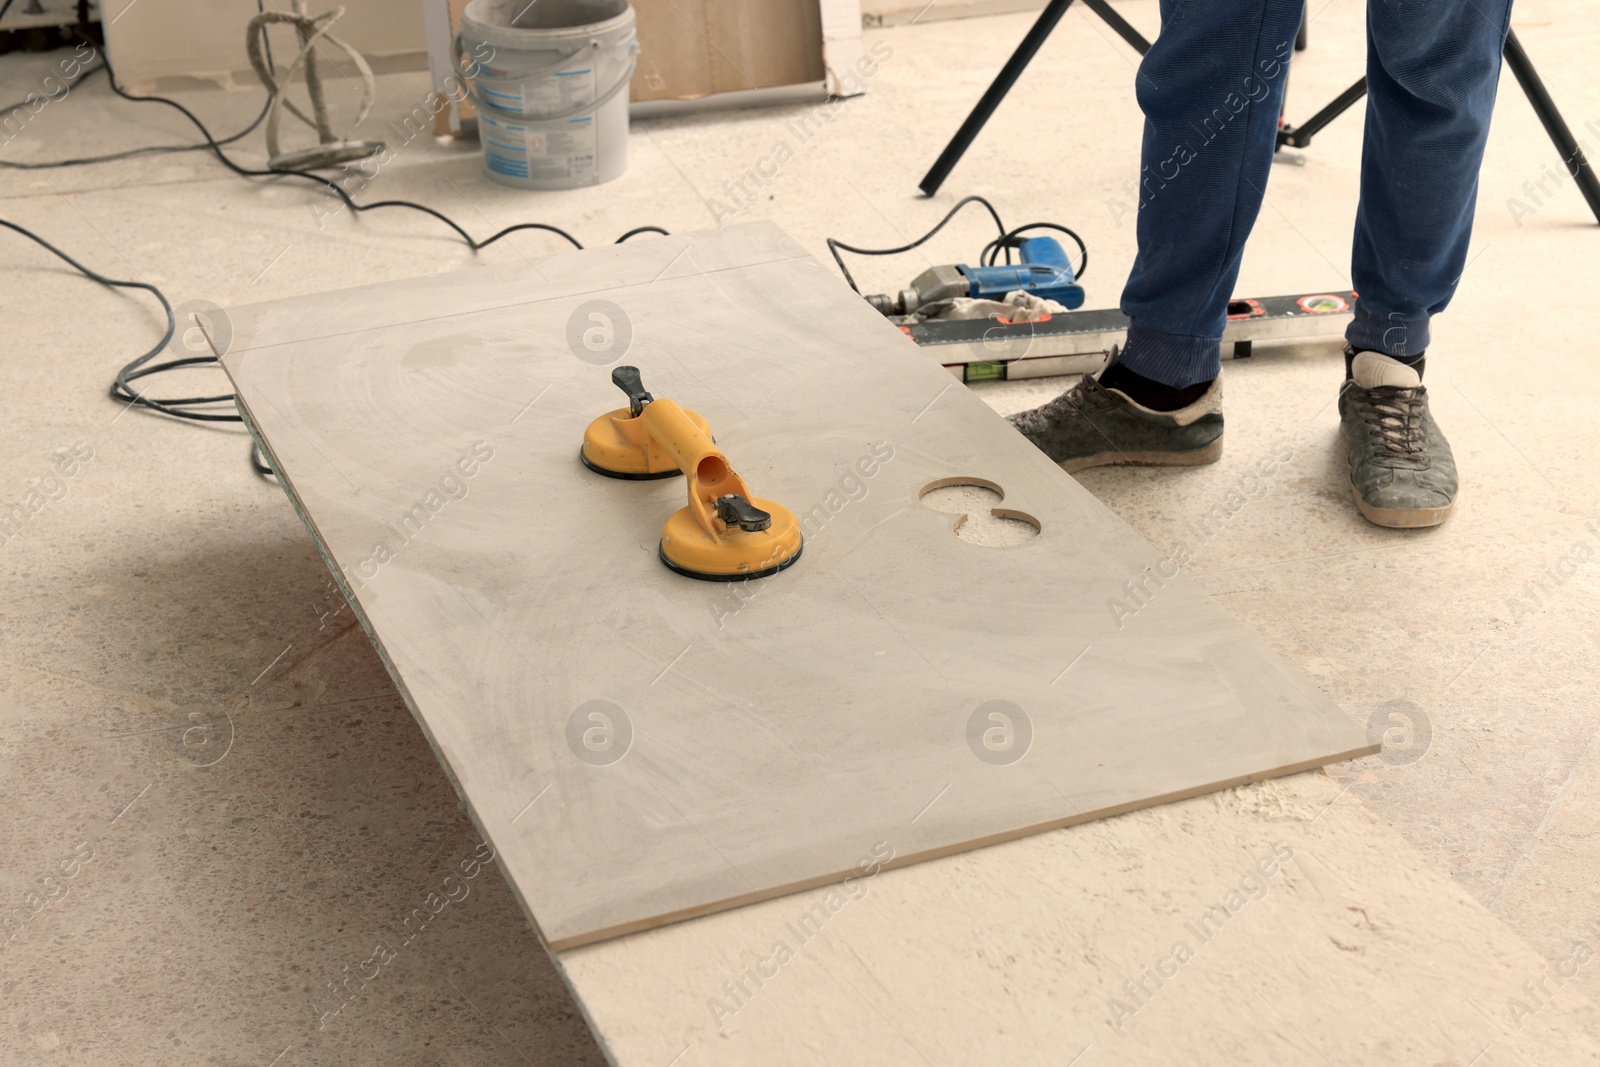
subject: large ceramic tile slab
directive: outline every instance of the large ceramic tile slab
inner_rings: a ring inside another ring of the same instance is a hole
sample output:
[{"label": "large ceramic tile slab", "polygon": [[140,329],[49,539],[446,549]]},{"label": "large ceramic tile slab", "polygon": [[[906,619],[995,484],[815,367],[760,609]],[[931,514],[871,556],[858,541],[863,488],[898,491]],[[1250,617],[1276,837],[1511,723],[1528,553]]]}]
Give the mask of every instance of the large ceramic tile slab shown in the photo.
[{"label": "large ceramic tile slab", "polygon": [[[563,948],[927,858],[1367,753],[1366,734],[1318,691],[1152,549],[769,223],[234,310],[226,368],[309,527],[548,943]],[[587,421],[620,403],[603,359],[567,339],[593,299],[606,299],[650,388],[701,412],[754,490],[800,514],[809,538],[800,563],[772,579],[737,586],[691,581],[655,560],[661,522],[682,503],[682,482],[619,483],[583,469],[575,455]],[[984,547],[977,514],[967,540],[918,496],[930,483],[955,476],[987,479],[1041,531],[1020,546]],[[604,700],[613,734],[589,714]]]}]

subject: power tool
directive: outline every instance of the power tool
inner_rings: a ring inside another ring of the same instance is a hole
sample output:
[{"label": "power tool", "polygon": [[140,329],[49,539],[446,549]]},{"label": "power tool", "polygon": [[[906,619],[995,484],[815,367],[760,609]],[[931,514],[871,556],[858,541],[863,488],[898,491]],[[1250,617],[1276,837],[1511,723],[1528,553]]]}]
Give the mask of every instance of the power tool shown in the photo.
[{"label": "power tool", "polygon": [[1084,304],[1085,292],[1077,282],[1066,252],[1056,238],[1040,236],[1020,239],[1015,243],[1021,255],[1021,263],[974,267],[964,264],[934,266],[917,276],[909,287],[893,298],[886,294],[867,295],[865,299],[885,316],[914,315],[918,309],[942,301],[962,297],[1002,301],[1008,294],[1019,290],[1044,299],[1054,300],[1072,310]]}]

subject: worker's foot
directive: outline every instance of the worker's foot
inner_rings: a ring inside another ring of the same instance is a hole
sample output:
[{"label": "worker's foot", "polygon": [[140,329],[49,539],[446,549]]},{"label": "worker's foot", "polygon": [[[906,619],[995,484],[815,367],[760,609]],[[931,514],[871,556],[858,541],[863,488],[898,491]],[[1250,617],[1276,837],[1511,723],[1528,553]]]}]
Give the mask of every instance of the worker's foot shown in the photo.
[{"label": "worker's foot", "polygon": [[1085,375],[1077,385],[1043,406],[1011,416],[1009,422],[1068,473],[1100,465],[1126,464],[1186,466],[1216,462],[1222,451],[1223,417],[1221,413],[1221,376],[1209,384],[1199,398],[1173,411],[1159,411],[1136,402],[1120,389],[1107,387],[1095,375]]},{"label": "worker's foot", "polygon": [[1452,451],[1430,413],[1427,392],[1416,369],[1375,351],[1355,352],[1350,362],[1351,373],[1340,393],[1338,404],[1356,504],[1363,516],[1381,526],[1402,528],[1429,527],[1443,522],[1453,508],[1459,485]]}]

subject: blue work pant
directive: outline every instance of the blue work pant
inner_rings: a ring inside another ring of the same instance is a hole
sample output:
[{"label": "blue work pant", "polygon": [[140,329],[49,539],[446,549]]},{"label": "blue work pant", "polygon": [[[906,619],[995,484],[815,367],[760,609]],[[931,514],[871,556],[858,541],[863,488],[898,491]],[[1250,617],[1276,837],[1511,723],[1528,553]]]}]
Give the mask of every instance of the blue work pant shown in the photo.
[{"label": "blue work pant", "polygon": [[[1219,343],[1245,243],[1265,198],[1292,44],[1304,13],[1302,0],[1161,0],[1162,29],[1136,76],[1138,100],[1145,114],[1137,225],[1138,253],[1120,304],[1132,321],[1122,361],[1131,371],[1179,388],[1216,377],[1221,363]],[[1511,0],[1368,0],[1368,87],[1359,205],[1352,251],[1352,286],[1360,295],[1347,338],[1354,346],[1406,357],[1422,353],[1429,343],[1429,317],[1447,307],[1466,263],[1478,183],[1509,23]],[[1274,202],[1292,222],[1305,205]]]}]

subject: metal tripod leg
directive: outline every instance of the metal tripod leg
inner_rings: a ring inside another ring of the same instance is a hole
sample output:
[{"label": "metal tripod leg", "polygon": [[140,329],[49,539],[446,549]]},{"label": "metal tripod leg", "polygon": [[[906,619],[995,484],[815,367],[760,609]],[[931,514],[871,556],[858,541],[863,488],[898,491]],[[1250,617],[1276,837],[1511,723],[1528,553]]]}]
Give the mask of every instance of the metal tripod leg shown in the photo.
[{"label": "metal tripod leg", "polygon": [[[918,186],[926,196],[934,195],[1015,83],[1071,4],[1073,0],[1051,0]],[[1084,0],[1085,4],[1105,21],[1119,35],[1143,55],[1151,45],[1104,0]]]},{"label": "metal tripod leg", "polygon": [[1574,178],[1596,219],[1600,224],[1600,181],[1596,177],[1593,167],[1574,137],[1513,31],[1508,34],[1504,52],[1505,59],[1562,158],[1568,174]]},{"label": "metal tripod leg", "polygon": [[[934,195],[967,150],[1071,4],[1072,0],[1051,0],[1023,40],[918,186],[926,196]],[[1600,223],[1600,183],[1589,160],[1571,132],[1514,32],[1510,30],[1503,50],[1507,62],[1595,216]],[[1286,126],[1279,129],[1277,145],[1308,146],[1313,136],[1367,93],[1365,76],[1301,126]],[[1103,0],[1083,0],[1087,5],[1142,55],[1149,50],[1150,44]]]},{"label": "metal tripod leg", "polygon": [[[1595,217],[1600,223],[1600,183],[1588,158],[1570,130],[1514,32],[1510,30],[1504,46],[1504,57],[1560,155],[1567,172],[1576,182]],[[1317,133],[1366,94],[1367,82],[1365,76],[1302,125],[1282,127],[1278,134],[1277,146],[1306,147]]]}]

